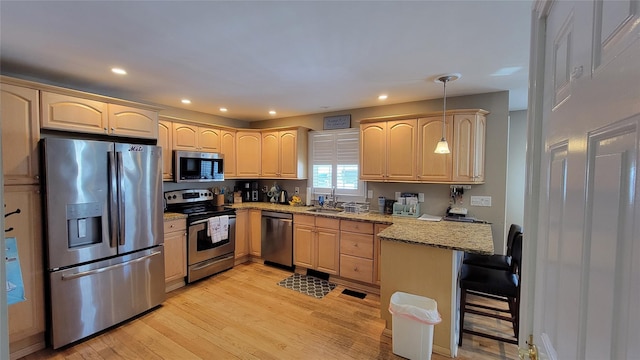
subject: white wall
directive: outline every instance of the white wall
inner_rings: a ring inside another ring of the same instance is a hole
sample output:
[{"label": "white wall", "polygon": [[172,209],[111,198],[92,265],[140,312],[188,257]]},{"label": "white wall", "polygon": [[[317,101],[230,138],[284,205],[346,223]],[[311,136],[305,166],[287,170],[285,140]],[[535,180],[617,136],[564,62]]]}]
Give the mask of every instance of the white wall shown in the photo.
[{"label": "white wall", "polygon": [[527,120],[527,110],[510,112],[509,129],[509,139],[507,169],[507,178],[506,225],[506,232],[511,224],[523,225],[524,219],[525,176],[526,162]]}]

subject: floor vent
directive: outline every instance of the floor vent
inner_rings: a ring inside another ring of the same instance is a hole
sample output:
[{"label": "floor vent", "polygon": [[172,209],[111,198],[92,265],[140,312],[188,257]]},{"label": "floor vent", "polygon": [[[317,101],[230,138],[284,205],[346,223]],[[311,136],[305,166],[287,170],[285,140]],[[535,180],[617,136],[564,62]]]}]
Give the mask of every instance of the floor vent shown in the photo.
[{"label": "floor vent", "polygon": [[366,293],[359,292],[347,289],[345,289],[342,291],[342,295],[343,294],[355,297],[360,299],[364,299],[366,297]]}]

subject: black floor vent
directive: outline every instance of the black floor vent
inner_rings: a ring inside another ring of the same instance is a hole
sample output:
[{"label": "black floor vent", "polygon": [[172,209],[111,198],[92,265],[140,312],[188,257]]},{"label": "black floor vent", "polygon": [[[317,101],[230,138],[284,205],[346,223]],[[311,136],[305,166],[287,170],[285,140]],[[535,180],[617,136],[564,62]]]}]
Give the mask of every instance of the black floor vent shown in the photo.
[{"label": "black floor vent", "polygon": [[343,294],[355,297],[360,299],[364,299],[366,297],[366,293],[359,292],[347,289],[344,289],[342,292]]}]

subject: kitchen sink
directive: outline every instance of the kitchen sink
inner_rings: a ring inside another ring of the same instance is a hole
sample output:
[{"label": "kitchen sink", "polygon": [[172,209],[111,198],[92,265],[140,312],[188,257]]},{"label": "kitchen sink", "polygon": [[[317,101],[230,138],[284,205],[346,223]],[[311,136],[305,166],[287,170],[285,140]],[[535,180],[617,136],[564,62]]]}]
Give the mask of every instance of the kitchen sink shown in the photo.
[{"label": "kitchen sink", "polygon": [[332,214],[337,214],[343,212],[343,209],[331,208],[315,208],[307,210],[307,212],[319,213]]}]

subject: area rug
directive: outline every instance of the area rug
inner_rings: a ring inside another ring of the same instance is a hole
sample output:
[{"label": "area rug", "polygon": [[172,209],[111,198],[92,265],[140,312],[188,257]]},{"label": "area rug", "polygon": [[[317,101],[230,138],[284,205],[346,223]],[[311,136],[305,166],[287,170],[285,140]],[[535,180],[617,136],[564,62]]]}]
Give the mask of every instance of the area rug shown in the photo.
[{"label": "area rug", "polygon": [[293,275],[279,282],[278,285],[316,298],[321,299],[337,286],[336,284],[311,276],[294,273]]}]

